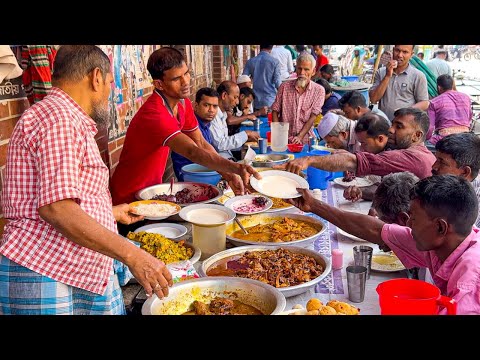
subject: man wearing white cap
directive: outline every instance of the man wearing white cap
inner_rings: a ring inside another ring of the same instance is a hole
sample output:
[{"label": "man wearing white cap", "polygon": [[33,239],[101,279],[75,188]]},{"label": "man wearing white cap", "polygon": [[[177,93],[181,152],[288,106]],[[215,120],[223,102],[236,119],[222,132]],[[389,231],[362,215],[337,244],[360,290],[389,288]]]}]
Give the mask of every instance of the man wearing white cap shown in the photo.
[{"label": "man wearing white cap", "polygon": [[247,75],[240,75],[237,79],[237,81],[236,82],[240,89],[244,87],[248,87],[252,88],[252,83],[251,78]]},{"label": "man wearing white cap", "polygon": [[342,115],[338,115],[329,111],[321,120],[317,128],[319,134],[326,142],[329,147],[336,149],[343,149],[352,152],[360,151],[361,143],[356,139],[356,134],[354,130],[357,123],[355,120],[350,120]]}]

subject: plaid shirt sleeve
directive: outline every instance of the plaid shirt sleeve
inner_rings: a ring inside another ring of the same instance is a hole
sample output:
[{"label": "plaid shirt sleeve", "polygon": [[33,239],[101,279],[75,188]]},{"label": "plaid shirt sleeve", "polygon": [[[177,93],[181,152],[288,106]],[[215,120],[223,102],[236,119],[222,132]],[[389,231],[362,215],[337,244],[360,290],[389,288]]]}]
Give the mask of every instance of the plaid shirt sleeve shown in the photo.
[{"label": "plaid shirt sleeve", "polygon": [[81,198],[79,188],[77,184],[80,169],[84,155],[86,150],[81,146],[87,142],[81,132],[74,128],[68,120],[68,117],[73,115],[64,113],[60,116],[56,116],[50,127],[48,127],[36,145],[36,152],[38,159],[38,177],[39,181],[38,204],[38,208],[42,206],[66,199],[76,199],[77,201]]}]

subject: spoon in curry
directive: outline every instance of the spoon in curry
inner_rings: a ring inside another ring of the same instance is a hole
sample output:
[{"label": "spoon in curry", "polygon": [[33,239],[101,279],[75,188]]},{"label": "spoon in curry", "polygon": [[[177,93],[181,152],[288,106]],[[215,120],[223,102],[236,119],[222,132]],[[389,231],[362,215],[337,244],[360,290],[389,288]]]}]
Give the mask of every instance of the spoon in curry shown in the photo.
[{"label": "spoon in curry", "polygon": [[241,223],[236,216],[234,219],[235,221],[239,226],[243,232],[247,235],[249,234],[248,232]]}]

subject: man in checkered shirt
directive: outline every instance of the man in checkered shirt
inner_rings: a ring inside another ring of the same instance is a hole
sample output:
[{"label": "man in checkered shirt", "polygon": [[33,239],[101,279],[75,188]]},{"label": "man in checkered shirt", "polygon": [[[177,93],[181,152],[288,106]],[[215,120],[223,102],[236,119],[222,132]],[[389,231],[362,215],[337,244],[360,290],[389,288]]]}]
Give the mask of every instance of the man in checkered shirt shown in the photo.
[{"label": "man in checkered shirt", "polygon": [[60,46],[54,63],[53,86],[47,97],[26,110],[16,125],[9,143],[2,199],[4,213],[7,220],[0,246],[0,314],[125,314],[122,292],[113,269],[113,258],[125,264],[150,296],[154,291],[161,299],[168,294],[168,286],[172,286],[172,277],[165,264],[117,234],[116,221],[128,224],[139,220],[128,215],[129,205],[123,204],[113,207],[109,190],[109,170],[102,160],[94,137],[98,127],[107,126],[109,119],[108,100],[113,80],[110,61],[100,48],[92,45],[78,46]]}]

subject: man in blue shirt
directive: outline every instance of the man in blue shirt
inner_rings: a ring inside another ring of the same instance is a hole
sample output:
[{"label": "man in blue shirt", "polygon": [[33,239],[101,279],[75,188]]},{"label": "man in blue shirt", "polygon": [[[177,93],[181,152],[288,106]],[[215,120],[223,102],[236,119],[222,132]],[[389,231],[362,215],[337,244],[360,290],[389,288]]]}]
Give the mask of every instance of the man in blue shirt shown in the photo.
[{"label": "man in blue shirt", "polygon": [[275,99],[278,87],[280,86],[282,81],[281,76],[280,65],[279,60],[270,55],[273,45],[260,45],[260,53],[256,56],[248,60],[242,74],[251,76],[253,83],[253,87],[256,97],[254,101],[254,109],[258,110],[265,106],[271,107]]},{"label": "man in blue shirt", "polygon": [[[197,90],[194,106],[194,110],[198,123],[200,131],[207,142],[213,146],[210,130],[211,121],[215,118],[218,110],[218,92],[212,88],[207,87]],[[171,156],[175,175],[178,181],[183,182],[183,173],[181,172],[181,168],[186,165],[193,162],[173,151],[172,150]]]}]

